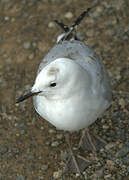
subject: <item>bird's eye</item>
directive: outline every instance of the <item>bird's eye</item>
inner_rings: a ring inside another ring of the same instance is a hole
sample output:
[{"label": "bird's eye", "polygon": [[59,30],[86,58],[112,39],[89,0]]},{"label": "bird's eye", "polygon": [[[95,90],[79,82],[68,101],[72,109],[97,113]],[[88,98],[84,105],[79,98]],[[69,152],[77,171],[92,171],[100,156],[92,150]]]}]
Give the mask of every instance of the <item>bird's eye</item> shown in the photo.
[{"label": "bird's eye", "polygon": [[56,83],[52,83],[51,82],[50,87],[55,87],[56,85]]}]

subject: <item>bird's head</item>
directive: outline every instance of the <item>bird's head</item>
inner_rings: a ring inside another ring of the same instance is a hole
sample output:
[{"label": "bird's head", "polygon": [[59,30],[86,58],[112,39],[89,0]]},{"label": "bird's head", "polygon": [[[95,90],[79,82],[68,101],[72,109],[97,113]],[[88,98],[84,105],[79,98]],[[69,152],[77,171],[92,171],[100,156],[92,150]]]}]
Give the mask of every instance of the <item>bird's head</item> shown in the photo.
[{"label": "bird's head", "polygon": [[71,96],[76,93],[77,90],[83,86],[84,86],[89,82],[86,70],[85,70],[78,64],[74,61],[70,59],[66,58],[59,58],[57,59],[46,66],[40,71],[36,78],[35,82],[33,86],[29,92],[21,96],[17,101],[17,103],[18,103],[32,96],[38,95],[39,96],[43,96],[49,99],[60,99],[67,98],[70,96]]}]

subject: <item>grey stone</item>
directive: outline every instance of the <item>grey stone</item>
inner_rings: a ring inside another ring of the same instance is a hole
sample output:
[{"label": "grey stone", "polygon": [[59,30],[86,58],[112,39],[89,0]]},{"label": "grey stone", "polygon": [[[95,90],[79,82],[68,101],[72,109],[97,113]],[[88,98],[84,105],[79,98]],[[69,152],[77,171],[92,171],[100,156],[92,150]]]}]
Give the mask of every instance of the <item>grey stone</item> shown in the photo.
[{"label": "grey stone", "polygon": [[129,173],[129,167],[128,165],[127,170]]},{"label": "grey stone", "polygon": [[25,130],[23,128],[21,131],[20,129],[20,134],[23,135],[25,134]]},{"label": "grey stone", "polygon": [[68,12],[65,14],[65,18],[70,19],[74,16],[73,15],[72,12]]},{"label": "grey stone", "polygon": [[27,49],[25,50],[30,49],[31,45],[31,43],[29,42],[24,42],[23,45],[24,49]]},{"label": "grey stone", "polygon": [[56,147],[60,144],[56,141],[55,141],[54,142],[53,141],[51,145],[52,147]]},{"label": "grey stone", "polygon": [[18,176],[14,179],[17,180],[26,180],[26,177],[21,175],[19,176]]},{"label": "grey stone", "polygon": [[8,148],[7,147],[3,147],[2,150],[2,154],[4,154],[8,152]]},{"label": "grey stone", "polygon": [[125,146],[118,152],[118,157],[122,158],[122,157],[126,156],[129,152],[129,147]]},{"label": "grey stone", "polygon": [[48,169],[48,165],[47,164],[43,164],[41,167],[41,171],[42,170],[44,171]]},{"label": "grey stone", "polygon": [[128,164],[129,162],[129,157],[125,157],[120,160],[120,161],[125,164]]}]

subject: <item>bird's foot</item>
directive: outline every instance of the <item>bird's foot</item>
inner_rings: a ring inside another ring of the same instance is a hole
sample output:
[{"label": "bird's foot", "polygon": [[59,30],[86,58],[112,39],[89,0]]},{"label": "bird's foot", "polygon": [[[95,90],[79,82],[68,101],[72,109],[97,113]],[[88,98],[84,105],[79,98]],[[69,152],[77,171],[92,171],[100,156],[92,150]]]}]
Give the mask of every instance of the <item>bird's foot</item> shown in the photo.
[{"label": "bird's foot", "polygon": [[73,152],[70,141],[70,137],[69,134],[67,134],[65,135],[66,139],[66,140],[69,146],[69,152],[70,152],[68,156],[67,161],[66,167],[64,173],[64,174],[71,173],[78,173],[83,180],[85,179],[82,173],[86,167],[88,167],[91,163],[91,162],[87,160],[83,157],[79,155],[75,155]]},{"label": "bird's foot", "polygon": [[69,154],[66,165],[64,173],[68,174],[71,173],[77,173],[82,177],[83,177],[83,173],[82,175],[83,171],[92,163],[90,161],[79,155]]},{"label": "bird's foot", "polygon": [[84,150],[93,151],[91,152],[96,153],[96,151],[100,150],[100,148],[104,147],[106,144],[106,142],[98,136],[96,135],[90,134],[88,130],[86,129],[84,129],[82,133],[82,136],[80,140],[78,148],[82,148]]}]

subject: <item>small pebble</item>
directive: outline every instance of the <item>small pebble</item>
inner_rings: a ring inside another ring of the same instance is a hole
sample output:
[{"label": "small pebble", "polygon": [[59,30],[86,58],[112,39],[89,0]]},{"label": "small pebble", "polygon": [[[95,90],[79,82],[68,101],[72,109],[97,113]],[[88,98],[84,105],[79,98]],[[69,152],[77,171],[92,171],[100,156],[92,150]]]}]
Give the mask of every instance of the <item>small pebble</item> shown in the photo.
[{"label": "small pebble", "polygon": [[16,136],[19,137],[21,135],[18,133],[16,133]]},{"label": "small pebble", "polygon": [[25,18],[29,16],[29,13],[28,12],[24,12],[23,17],[25,17]]},{"label": "small pebble", "polygon": [[56,179],[60,178],[62,173],[61,171],[57,171],[53,173],[53,178]]},{"label": "small pebble", "polygon": [[111,178],[111,176],[113,175],[109,174],[104,176],[105,180],[109,178]]},{"label": "small pebble", "polygon": [[43,164],[41,167],[42,170],[44,171],[48,169],[48,165],[47,164]]},{"label": "small pebble", "polygon": [[89,15],[94,18],[98,18],[103,12],[104,11],[104,7],[102,6],[97,6],[96,10],[95,8],[94,11]]},{"label": "small pebble", "polygon": [[109,129],[109,126],[107,125],[103,125],[103,129]]},{"label": "small pebble", "polygon": [[89,38],[90,37],[94,36],[95,32],[94,33],[94,29],[90,29],[88,30],[87,28],[86,34]]},{"label": "small pebble", "polygon": [[120,160],[120,161],[125,164],[129,164],[129,157],[125,157]]},{"label": "small pebble", "polygon": [[38,42],[38,48],[42,53],[44,50],[44,43],[42,42]]},{"label": "small pebble", "polygon": [[[35,162],[35,160],[34,156],[30,155],[28,155],[27,157],[27,161],[28,160],[32,162]],[[28,151],[30,151],[29,148]]]},{"label": "small pebble", "polygon": [[102,6],[103,4],[105,8],[106,6],[107,9],[111,7],[111,4],[107,1],[102,1]]},{"label": "small pebble", "polygon": [[2,148],[2,154],[4,154],[8,152],[8,148],[7,147],[3,147],[5,148]]},{"label": "small pebble", "polygon": [[45,180],[43,176],[40,176],[39,175],[38,180]]},{"label": "small pebble", "polygon": [[48,141],[44,144],[49,145],[50,145],[50,142]]},{"label": "small pebble", "polygon": [[61,150],[61,158],[62,160],[66,160],[67,157],[68,159],[68,153],[66,152],[62,152]]},{"label": "small pebble", "polygon": [[3,55],[4,58],[8,58],[8,56],[5,52]]},{"label": "small pebble", "polygon": [[26,85],[25,86],[26,91],[27,90],[31,88],[31,86],[32,85],[28,84]]},{"label": "small pebble", "polygon": [[40,129],[43,130],[44,130],[44,127],[42,125]]},{"label": "small pebble", "polygon": [[108,143],[105,147],[106,150],[108,150],[114,147],[116,145],[113,143]]},{"label": "small pebble", "polygon": [[70,19],[74,16],[73,15],[71,12],[68,12],[65,14],[65,18]]},{"label": "small pebble", "polygon": [[34,58],[34,54],[32,53],[27,57],[31,60]]},{"label": "small pebble", "polygon": [[7,16],[3,19],[5,19],[5,21],[9,21],[10,18]]},{"label": "small pebble", "polygon": [[12,19],[11,17],[11,22],[15,22],[16,19],[13,17]]},{"label": "small pebble", "polygon": [[4,83],[6,81],[2,78],[0,78],[0,83]]},{"label": "small pebble", "polygon": [[51,28],[55,27],[55,23],[53,22],[49,22],[48,27]]},{"label": "small pebble", "polygon": [[22,42],[22,40],[18,38],[17,41],[17,43],[21,44]]},{"label": "small pebble", "polygon": [[48,133],[49,132],[51,134],[55,133],[55,130],[53,129],[49,129]]},{"label": "small pebble", "polygon": [[27,49],[25,50],[30,49],[31,45],[31,43],[29,42],[24,42],[23,45],[24,49]]},{"label": "small pebble", "polygon": [[26,180],[26,177],[21,175],[19,176],[17,176],[15,180]]},{"label": "small pebble", "polygon": [[62,134],[58,134],[56,135],[57,139],[61,140],[63,137],[63,135]]},{"label": "small pebble", "polygon": [[118,156],[119,157],[121,158],[125,156],[129,153],[129,147],[125,146],[123,147],[122,148],[117,154]]},{"label": "small pebble", "polygon": [[35,42],[33,42],[32,45],[34,48],[37,47],[37,43]]},{"label": "small pebble", "polygon": [[124,109],[126,105],[125,100],[122,98],[120,98],[119,101],[119,105]]},{"label": "small pebble", "polygon": [[38,159],[41,160],[42,158],[42,156],[39,156]]},{"label": "small pebble", "polygon": [[20,134],[23,135],[25,134],[25,130],[23,128],[21,131],[20,129]]},{"label": "small pebble", "polygon": [[56,147],[60,144],[56,141],[55,141],[51,143],[52,148],[53,147]]},{"label": "small pebble", "polygon": [[102,168],[96,171],[95,172],[93,176],[93,179],[95,180],[96,178],[96,180],[103,177],[104,173],[104,169]]},{"label": "small pebble", "polygon": [[8,64],[11,64],[12,60],[11,58],[7,58],[6,61]]},{"label": "small pebble", "polygon": [[0,136],[3,136],[2,132],[1,134],[0,132]]},{"label": "small pebble", "polygon": [[114,162],[111,160],[107,160],[106,163],[107,166],[105,166],[109,168],[107,169],[113,170],[114,168]]}]

